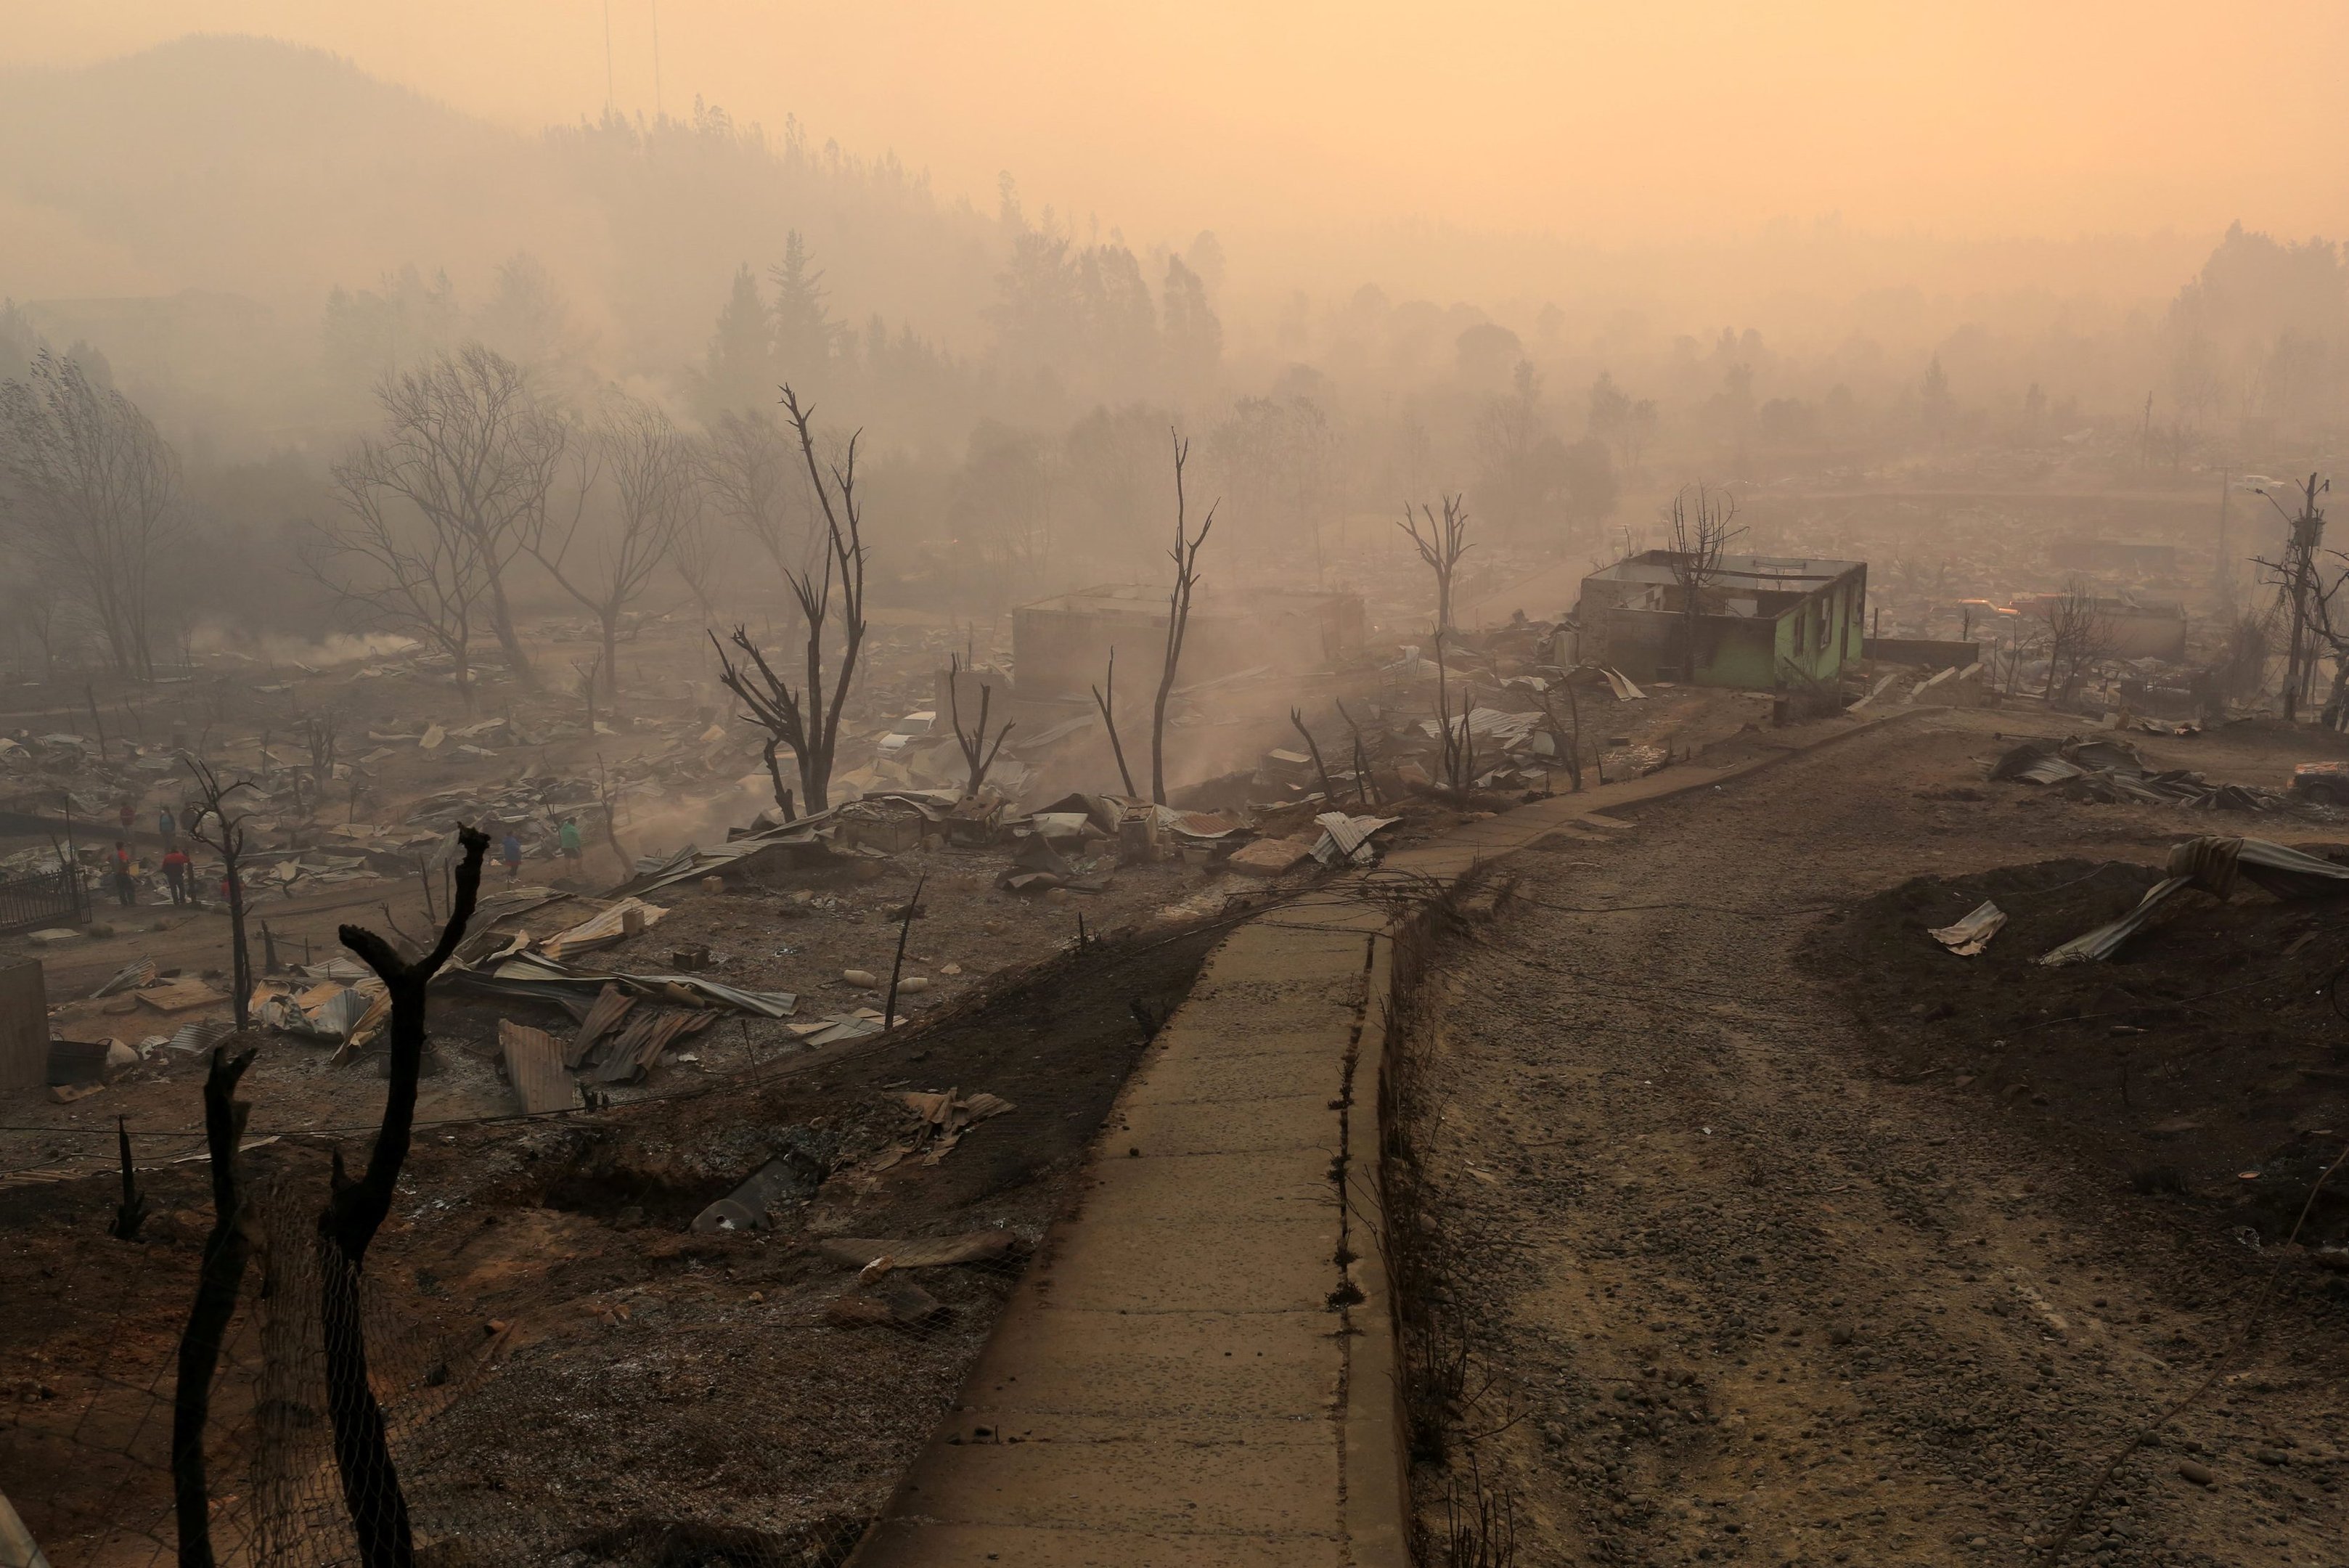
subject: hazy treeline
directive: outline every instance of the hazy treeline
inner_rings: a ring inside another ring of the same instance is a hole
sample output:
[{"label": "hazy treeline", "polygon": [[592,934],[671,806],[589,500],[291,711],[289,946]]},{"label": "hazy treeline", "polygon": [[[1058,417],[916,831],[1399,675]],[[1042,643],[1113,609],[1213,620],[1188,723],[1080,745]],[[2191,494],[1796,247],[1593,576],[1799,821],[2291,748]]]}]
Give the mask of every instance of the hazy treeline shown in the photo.
[{"label": "hazy treeline", "polygon": [[[1777,340],[1747,325],[1702,324],[1705,301],[1621,296],[1609,301],[1562,276],[1550,295],[1483,303],[1395,296],[1358,275],[1299,289],[1209,233],[1130,241],[1116,229],[1031,205],[1009,175],[986,209],[947,197],[895,160],[736,124],[720,109],[648,122],[609,116],[530,140],[459,116],[320,54],[247,39],[201,38],[79,72],[17,72],[0,96],[0,549],[46,650],[139,668],[206,622],[347,628],[357,619],[431,628],[412,593],[437,528],[472,529],[491,611],[472,642],[510,643],[510,597],[569,605],[605,628],[619,615],[693,603],[718,617],[805,546],[804,479],[774,408],[789,379],[833,436],[862,427],[878,592],[980,613],[1081,581],[1159,572],[1170,427],[1197,440],[1195,482],[1220,497],[1239,568],[1343,576],[1349,521],[1459,488],[1496,545],[1597,551],[1628,494],[1693,472],[1719,482],[1846,483],[1907,464],[2025,479],[2090,452],[2126,465],[2135,482],[2180,481],[2208,462],[2278,465],[2321,458],[2338,436],[2349,387],[2349,279],[2338,247],[2238,227],[2153,300],[1985,295],[1977,317],[1894,286]],[[437,387],[457,403],[500,399],[532,473],[492,543],[467,524],[435,519],[393,459]],[[105,431],[143,478],[63,474],[78,432]],[[112,518],[106,554],[66,546]],[[642,494],[646,466],[670,471],[667,500]]]}]

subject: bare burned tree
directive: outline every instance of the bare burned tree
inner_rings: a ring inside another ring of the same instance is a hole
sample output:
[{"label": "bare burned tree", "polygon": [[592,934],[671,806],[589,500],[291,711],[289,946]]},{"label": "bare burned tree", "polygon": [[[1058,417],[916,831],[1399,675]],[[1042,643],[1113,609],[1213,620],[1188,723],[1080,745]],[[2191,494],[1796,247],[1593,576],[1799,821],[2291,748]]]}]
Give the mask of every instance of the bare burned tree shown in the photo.
[{"label": "bare burned tree", "polygon": [[210,1412],[212,1387],[224,1334],[233,1315],[252,1249],[252,1226],[242,1182],[239,1152],[251,1103],[234,1099],[235,1086],[256,1055],[250,1048],[233,1059],[215,1046],[202,1094],[215,1220],[203,1246],[195,1299],[179,1345],[171,1438],[171,1469],[181,1568],[211,1568],[215,1561],[210,1535],[211,1506],[202,1440]]},{"label": "bare burned tree", "polygon": [[1124,754],[1114,715],[1114,646],[1109,651],[1106,677],[1106,691],[1102,686],[1092,687],[1092,693],[1097,708],[1102,714],[1126,797],[1130,799],[1135,796],[1134,783]]},{"label": "bare burned tree", "polygon": [[996,732],[991,748],[987,740],[993,683],[981,682],[976,730],[965,732],[959,713],[959,676],[963,669],[958,656],[951,655],[948,690],[950,726],[968,766],[967,797],[976,796],[1014,723],[1009,721]]},{"label": "bare burned tree", "polygon": [[[610,410],[576,451],[572,466],[576,487],[568,516],[557,523],[543,509],[522,529],[524,546],[564,591],[596,618],[601,653],[599,664],[607,711],[618,711],[618,628],[629,607],[647,589],[679,534],[702,506],[698,465],[690,442],[659,410],[632,401]],[[596,503],[600,476],[608,476],[612,501],[608,511]]]},{"label": "bare burned tree", "polygon": [[[810,408],[803,408],[788,384],[782,389],[782,403],[798,440],[808,479],[821,504],[826,529],[820,566],[804,569],[783,566],[784,576],[805,623],[804,684],[795,687],[780,676],[741,624],[730,639],[747,658],[738,667],[711,634],[721,661],[721,682],[739,698],[770,737],[769,756],[779,805],[792,817],[792,803],[772,763],[776,744],[790,746],[798,762],[802,797],[810,812],[826,811],[842,716],[866,632],[864,603],[867,547],[864,545],[856,467],[861,431],[850,435],[839,462],[819,462]],[[829,691],[825,689],[826,629],[835,592],[841,600],[841,649]]]},{"label": "bare burned tree", "polygon": [[0,381],[0,522],[37,570],[66,593],[101,633],[117,673],[143,680],[153,676],[150,574],[161,566],[180,525],[177,460],[147,417],[122,393],[91,381],[78,362],[39,350],[26,379]]},{"label": "bare burned tree", "polygon": [[2049,669],[2044,696],[2047,701],[2069,700],[2076,694],[2093,664],[2112,655],[2115,629],[2089,584],[2076,577],[2069,581],[2064,593],[2043,602],[2040,611],[2049,659]]},{"label": "bare burned tree", "polygon": [[357,607],[376,624],[416,637],[451,659],[458,692],[470,713],[474,699],[471,671],[476,611],[488,580],[471,539],[450,516],[423,512],[404,503],[390,475],[393,456],[383,447],[364,445],[332,466],[330,482],[343,514],[331,522],[310,522],[298,554],[305,571],[344,604]]},{"label": "bare burned tree", "polygon": [[1678,591],[1678,608],[1682,622],[1682,680],[1693,685],[1699,667],[1699,623],[1713,601],[1714,586],[1721,577],[1727,546],[1747,532],[1734,522],[1738,507],[1734,494],[1699,483],[1681,487],[1664,511],[1669,566]]},{"label": "bare burned tree", "polygon": [[1185,477],[1190,442],[1172,431],[1176,509],[1176,528],[1171,555],[1175,570],[1169,597],[1169,616],[1164,661],[1154,698],[1151,735],[1153,802],[1164,805],[1167,799],[1164,759],[1167,707],[1174,686],[1198,576],[1197,556],[1214,524],[1216,508],[1212,504],[1195,536],[1188,532]]},{"label": "bare burned tree", "polygon": [[384,1414],[371,1386],[361,1310],[361,1285],[366,1254],[394,1201],[398,1175],[409,1149],[426,1031],[427,987],[462,938],[476,903],[488,836],[469,826],[459,833],[463,850],[451,911],[433,950],[418,961],[405,961],[385,938],[354,924],[339,927],[340,940],[384,981],[390,1000],[388,1084],[386,1105],[366,1169],[356,1181],[347,1176],[339,1147],[333,1153],[330,1198],[318,1220],[325,1382],[337,1470],[363,1568],[409,1568],[415,1555],[404,1494],[388,1445]]},{"label": "bare burned tree", "polygon": [[247,939],[243,871],[249,813],[237,810],[228,803],[238,792],[253,788],[250,779],[239,778],[223,785],[212,765],[189,755],[183,759],[194,782],[193,815],[182,825],[189,836],[221,855],[224,865],[224,877],[232,932],[232,1003],[237,1030],[248,1028],[254,978]]},{"label": "bare burned tree", "polygon": [[1435,634],[1440,638],[1453,628],[1454,588],[1459,561],[1473,545],[1467,539],[1468,515],[1464,507],[1464,495],[1451,494],[1441,497],[1442,514],[1440,522],[1433,510],[1422,503],[1415,516],[1409,505],[1397,525],[1407,535],[1434,577],[1437,596]]},{"label": "bare burned tree", "polygon": [[425,518],[435,532],[470,545],[488,604],[491,626],[510,667],[527,680],[530,664],[515,629],[504,576],[542,516],[569,441],[564,423],[540,401],[523,368],[476,342],[383,379],[375,394],[387,420],[384,435],[364,441],[346,462],[371,485],[398,497]]}]

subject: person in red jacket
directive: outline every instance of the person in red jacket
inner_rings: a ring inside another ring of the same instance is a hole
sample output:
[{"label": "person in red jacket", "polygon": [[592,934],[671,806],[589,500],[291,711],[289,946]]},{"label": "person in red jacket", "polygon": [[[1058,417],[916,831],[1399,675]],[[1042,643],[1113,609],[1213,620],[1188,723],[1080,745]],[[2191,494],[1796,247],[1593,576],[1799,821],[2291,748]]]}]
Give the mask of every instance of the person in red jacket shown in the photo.
[{"label": "person in red jacket", "polygon": [[160,863],[168,886],[171,902],[176,907],[187,904],[191,893],[190,881],[191,864],[189,857],[175,843],[163,857]]}]

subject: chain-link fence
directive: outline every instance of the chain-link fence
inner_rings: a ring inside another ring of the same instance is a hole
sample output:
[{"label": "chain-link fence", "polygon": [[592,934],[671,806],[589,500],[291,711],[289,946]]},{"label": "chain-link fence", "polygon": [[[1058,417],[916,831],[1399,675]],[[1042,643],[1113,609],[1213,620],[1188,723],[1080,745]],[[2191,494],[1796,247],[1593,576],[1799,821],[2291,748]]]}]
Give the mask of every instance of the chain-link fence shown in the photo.
[{"label": "chain-link fence", "polygon": [[[533,1563],[578,1568],[817,1567],[843,1562],[951,1401],[1017,1276],[1009,1258],[903,1270],[822,1257],[764,1292],[730,1287],[718,1269],[693,1289],[588,1292],[555,1326],[486,1321],[449,1293],[417,1289],[398,1236],[386,1235],[356,1285],[369,1389],[381,1414],[392,1474],[338,1459],[326,1345],[328,1289],[352,1281],[317,1233],[326,1189],[319,1162],[302,1158],[250,1175],[253,1257],[222,1342],[204,1444],[214,1561],[254,1568],[335,1568],[395,1561],[363,1550],[354,1517],[403,1527],[416,1563],[443,1568]],[[52,1244],[63,1292],[36,1336],[39,1358],[0,1387],[0,1486],[54,1568],[143,1568],[180,1561],[171,1469],[176,1361],[199,1273],[197,1215],[160,1213],[140,1241],[120,1241],[90,1223]]]}]

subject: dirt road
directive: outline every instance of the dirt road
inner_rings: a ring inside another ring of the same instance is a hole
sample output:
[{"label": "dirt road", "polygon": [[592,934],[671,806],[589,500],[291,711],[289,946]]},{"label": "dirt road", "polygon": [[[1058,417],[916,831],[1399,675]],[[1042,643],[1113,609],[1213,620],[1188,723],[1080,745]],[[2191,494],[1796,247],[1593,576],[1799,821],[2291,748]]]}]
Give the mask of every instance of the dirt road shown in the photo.
[{"label": "dirt road", "polygon": [[[1489,1492],[1514,1494],[1518,1563],[2014,1563],[2034,1562],[2106,1459],[2227,1349],[2271,1271],[2286,1276],[2262,1330],[2208,1393],[2121,1466],[2065,1560],[2190,1564],[2343,1562],[2340,1295],[2303,1260],[2244,1245],[2228,1192],[2205,1180],[2182,1194],[2138,1194],[2027,1096],[1958,1087],[1962,1066],[1919,1077],[1874,1053],[1838,991],[1801,967],[1797,950],[1816,923],[1905,878],[2073,856],[2155,861],[2174,838],[2206,831],[2322,836],[2279,822],[2056,803],[2008,785],[1979,791],[1995,716],[1951,714],[1890,727],[1728,786],[1646,808],[1628,827],[1562,834],[1511,861],[1521,898],[1439,959],[1417,1034],[1433,1088],[1417,1130],[1452,1297],[1437,1316],[1467,1328],[1471,1359],[1446,1461],[1423,1457],[1413,1472],[1422,1520],[1444,1531],[1447,1484],[1466,1502],[1471,1457]],[[2219,777],[2282,766],[2252,747],[2200,763]]]}]

